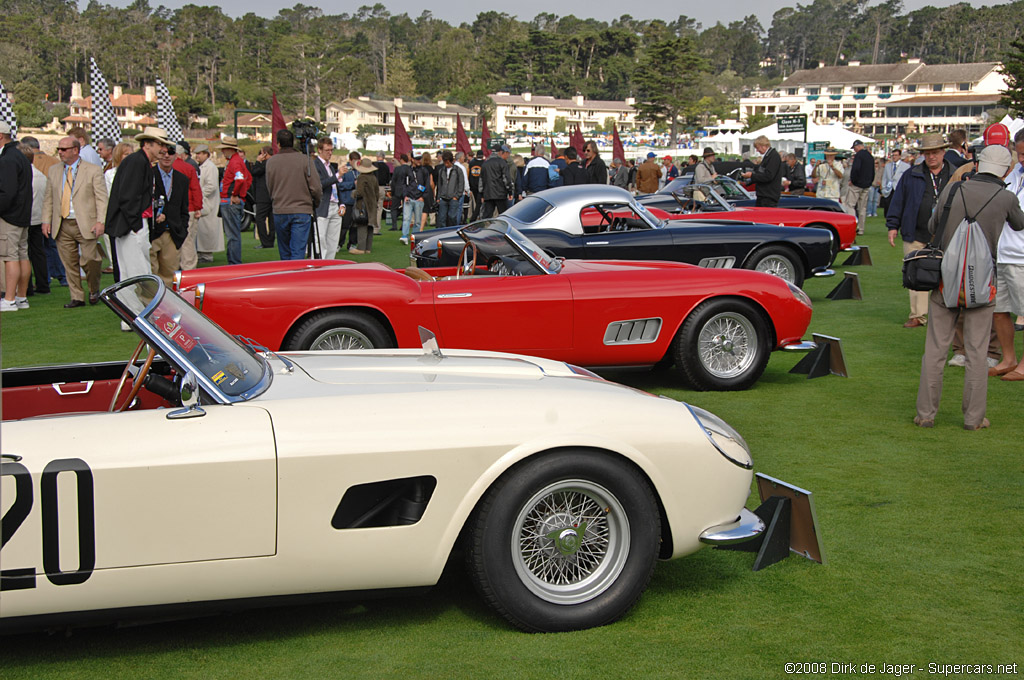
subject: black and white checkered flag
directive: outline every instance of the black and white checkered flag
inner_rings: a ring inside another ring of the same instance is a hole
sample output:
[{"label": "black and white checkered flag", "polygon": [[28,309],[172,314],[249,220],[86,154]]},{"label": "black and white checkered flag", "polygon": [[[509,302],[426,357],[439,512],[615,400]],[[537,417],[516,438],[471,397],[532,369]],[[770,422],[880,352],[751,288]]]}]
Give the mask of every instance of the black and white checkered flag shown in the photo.
[{"label": "black and white checkered flag", "polygon": [[122,139],[122,131],[114,113],[107,84],[94,58],[90,57],[90,86],[92,101],[92,139],[108,138],[116,143]]},{"label": "black and white checkered flag", "polygon": [[0,120],[7,122],[11,127],[11,135],[12,139],[16,137],[17,129],[17,121],[10,98],[1,81],[0,84]]},{"label": "black and white checkered flag", "polygon": [[157,101],[158,106],[157,113],[157,118],[158,124],[163,130],[167,132],[167,139],[172,142],[176,143],[182,141],[183,137],[181,129],[175,114],[171,97],[169,92],[166,86],[158,76],[156,79]]}]

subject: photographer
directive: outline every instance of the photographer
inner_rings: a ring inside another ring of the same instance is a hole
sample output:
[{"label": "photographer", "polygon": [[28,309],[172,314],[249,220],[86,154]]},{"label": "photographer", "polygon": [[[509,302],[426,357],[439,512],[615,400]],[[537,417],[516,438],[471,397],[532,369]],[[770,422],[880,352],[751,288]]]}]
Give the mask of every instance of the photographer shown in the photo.
[{"label": "photographer", "polygon": [[271,200],[281,260],[303,259],[310,234],[314,210],[319,206],[322,194],[319,176],[306,156],[294,148],[295,137],[291,130],[283,129],[277,132],[277,140],[281,149],[279,153],[267,160],[266,181]]}]

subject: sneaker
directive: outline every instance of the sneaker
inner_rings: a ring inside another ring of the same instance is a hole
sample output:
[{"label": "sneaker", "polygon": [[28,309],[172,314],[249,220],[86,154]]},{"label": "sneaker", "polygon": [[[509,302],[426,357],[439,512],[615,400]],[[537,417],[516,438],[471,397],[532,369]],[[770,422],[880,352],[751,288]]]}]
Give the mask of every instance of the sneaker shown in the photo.
[{"label": "sneaker", "polygon": [[26,297],[22,297],[20,298],[16,296],[14,301],[18,309],[29,309],[30,305]]},{"label": "sneaker", "polygon": [[0,299],[0,312],[18,311],[19,307],[17,305],[14,301],[9,301],[5,298]]},{"label": "sneaker", "polygon": [[400,237],[399,240],[402,243],[406,245],[408,245],[409,241],[409,239],[404,237]]},{"label": "sneaker", "polygon": [[947,365],[957,367],[965,367],[965,356],[961,354],[954,354],[952,358],[948,361]]}]

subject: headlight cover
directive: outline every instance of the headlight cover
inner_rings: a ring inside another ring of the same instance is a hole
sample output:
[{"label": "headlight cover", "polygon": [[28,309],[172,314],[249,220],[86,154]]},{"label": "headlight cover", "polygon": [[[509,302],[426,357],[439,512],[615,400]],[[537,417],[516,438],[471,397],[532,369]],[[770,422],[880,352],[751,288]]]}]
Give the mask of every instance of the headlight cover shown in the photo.
[{"label": "headlight cover", "polygon": [[807,294],[802,289],[790,282],[787,282],[788,287],[795,298],[804,304],[809,308],[813,309],[813,305],[811,300]]},{"label": "headlight cover", "polygon": [[708,411],[689,404],[685,404],[713,446],[728,460],[734,464],[745,469],[753,469],[753,464],[752,456],[749,447],[741,435],[725,421]]}]

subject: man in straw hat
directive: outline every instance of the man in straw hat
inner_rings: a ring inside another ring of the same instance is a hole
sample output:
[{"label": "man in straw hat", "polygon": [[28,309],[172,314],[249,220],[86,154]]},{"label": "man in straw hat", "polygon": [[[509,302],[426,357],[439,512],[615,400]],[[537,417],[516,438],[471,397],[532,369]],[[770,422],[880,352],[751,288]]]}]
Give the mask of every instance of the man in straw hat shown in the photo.
[{"label": "man in straw hat", "polygon": [[[985,417],[988,379],[986,356],[993,321],[994,299],[987,305],[972,308],[962,307],[947,308],[942,289],[929,293],[929,319],[914,421],[920,427],[932,427],[938,411],[942,386],[943,368],[958,320],[962,316],[964,325],[965,373],[962,406],[965,430],[976,430],[989,427],[989,420]],[[940,229],[946,201],[953,191],[960,195],[953,196],[939,247],[946,251],[960,222],[970,215],[980,228],[994,260],[1004,225],[1015,231],[1024,230],[1024,214],[1015,195],[1005,189],[1004,180],[1013,165],[1012,153],[1004,146],[992,145],[985,148],[978,156],[978,172],[969,181],[952,183],[938,194],[936,204],[942,207],[931,215],[926,227],[929,236]],[[935,163],[929,160],[929,153],[940,153],[940,161],[948,165],[942,157],[941,140],[928,140],[927,134],[924,145],[925,163],[929,172]],[[897,191],[907,182],[906,176]]]},{"label": "man in straw hat", "polygon": [[106,232],[112,240],[115,278],[120,280],[151,272],[149,253],[149,221],[152,217],[153,164],[157,159],[159,154],[169,143],[166,132],[158,127],[147,127],[135,138],[140,144],[139,150],[125,157],[117,168],[112,184],[106,212]]},{"label": "man in straw hat", "polygon": [[221,184],[221,212],[226,240],[227,260],[229,265],[241,263],[241,224],[243,207],[247,192],[252,183],[252,176],[246,166],[235,137],[225,136],[217,147],[228,161]]},{"label": "man in straw hat", "polygon": [[[953,169],[943,157],[947,144],[940,133],[928,133],[922,137],[918,147],[925,161],[905,173],[894,191],[886,214],[889,242],[894,248],[897,232],[902,239],[904,255],[912,251],[924,248],[930,237],[928,222],[935,209],[938,197],[950,179]],[[909,290],[910,308],[909,318],[904,324],[905,329],[925,326],[928,312],[928,292]]]},{"label": "man in straw hat", "polygon": [[840,196],[840,190],[844,169],[842,163],[836,160],[837,150],[830,146],[824,152],[824,161],[816,166],[813,173],[817,183],[816,196],[820,198],[828,198],[838,200]]}]

